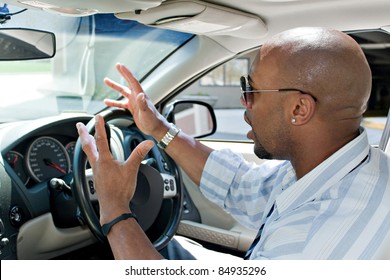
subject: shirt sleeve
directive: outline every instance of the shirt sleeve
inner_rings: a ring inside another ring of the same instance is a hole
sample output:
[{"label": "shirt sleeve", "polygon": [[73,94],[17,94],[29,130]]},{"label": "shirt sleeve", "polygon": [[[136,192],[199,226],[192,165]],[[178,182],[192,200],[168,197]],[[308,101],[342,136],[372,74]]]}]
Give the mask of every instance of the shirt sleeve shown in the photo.
[{"label": "shirt sleeve", "polygon": [[264,210],[271,196],[271,192],[278,176],[278,172],[283,161],[271,160],[259,165],[252,163],[246,162],[242,156],[227,149],[212,151],[207,161],[201,177],[200,188],[202,193],[211,201],[219,206],[234,217],[240,223],[249,228],[258,229],[261,224]]}]

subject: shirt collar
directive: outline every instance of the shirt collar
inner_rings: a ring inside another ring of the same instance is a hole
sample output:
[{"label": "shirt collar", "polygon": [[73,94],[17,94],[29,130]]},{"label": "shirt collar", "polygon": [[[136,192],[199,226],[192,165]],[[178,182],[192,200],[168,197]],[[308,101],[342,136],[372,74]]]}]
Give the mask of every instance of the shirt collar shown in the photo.
[{"label": "shirt collar", "polygon": [[[300,179],[285,187],[276,200],[277,209],[279,213],[296,208],[306,202],[312,201],[326,190],[339,181],[356,168],[368,155],[370,146],[369,146],[367,134],[363,127],[361,128],[360,135],[348,143],[306,175]],[[295,172],[294,171],[291,166],[291,172]]]}]

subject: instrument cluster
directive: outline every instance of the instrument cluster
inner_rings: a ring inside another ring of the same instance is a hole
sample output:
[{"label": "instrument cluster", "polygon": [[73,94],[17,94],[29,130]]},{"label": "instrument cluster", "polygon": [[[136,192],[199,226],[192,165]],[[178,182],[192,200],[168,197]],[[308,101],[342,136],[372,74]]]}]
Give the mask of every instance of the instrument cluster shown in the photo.
[{"label": "instrument cluster", "polygon": [[32,186],[38,183],[47,181],[53,178],[60,178],[72,172],[72,165],[75,143],[77,142],[73,139],[68,139],[63,137],[47,136],[41,136],[28,141],[28,145],[24,145],[17,149],[10,150],[4,155],[4,159],[7,161],[21,181],[28,187]]}]

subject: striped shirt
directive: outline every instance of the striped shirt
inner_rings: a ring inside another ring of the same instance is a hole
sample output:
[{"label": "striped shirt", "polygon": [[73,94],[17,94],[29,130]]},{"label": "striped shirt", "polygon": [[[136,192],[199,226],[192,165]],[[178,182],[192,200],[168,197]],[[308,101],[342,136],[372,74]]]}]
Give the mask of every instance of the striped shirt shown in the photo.
[{"label": "striped shirt", "polygon": [[[228,150],[213,151],[209,156],[201,178],[201,191],[209,199],[224,209],[243,225],[257,230],[265,223],[260,240],[252,252],[251,259],[369,259],[376,258],[390,232],[390,157],[378,149],[369,146],[366,131],[361,128],[361,134],[343,147],[302,178],[297,180],[291,162],[271,160],[259,165],[246,162],[242,157]],[[272,213],[268,212],[274,206]]]}]

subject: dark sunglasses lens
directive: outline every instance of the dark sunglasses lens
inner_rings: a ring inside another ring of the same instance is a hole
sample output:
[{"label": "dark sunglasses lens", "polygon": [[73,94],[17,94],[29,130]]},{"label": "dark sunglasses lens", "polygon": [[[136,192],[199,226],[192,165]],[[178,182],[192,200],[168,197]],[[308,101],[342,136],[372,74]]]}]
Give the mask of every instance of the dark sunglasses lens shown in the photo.
[{"label": "dark sunglasses lens", "polygon": [[248,90],[247,87],[247,80],[245,76],[243,76],[240,78],[240,82],[241,90],[244,92]]}]

